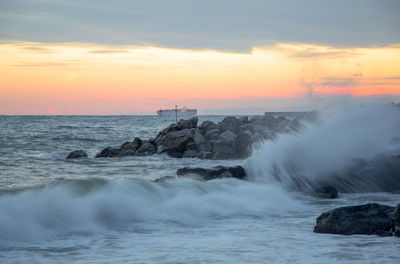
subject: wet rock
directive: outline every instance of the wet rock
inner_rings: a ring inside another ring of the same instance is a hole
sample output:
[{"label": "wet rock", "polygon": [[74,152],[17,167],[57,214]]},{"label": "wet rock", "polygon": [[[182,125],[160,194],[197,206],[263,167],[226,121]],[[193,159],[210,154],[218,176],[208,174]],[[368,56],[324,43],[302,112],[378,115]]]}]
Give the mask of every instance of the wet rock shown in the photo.
[{"label": "wet rock", "polygon": [[182,156],[184,158],[195,158],[199,156],[199,153],[196,151],[192,150],[188,150],[184,152]]},{"label": "wet rock", "polygon": [[395,236],[400,236],[400,204],[396,206],[395,209],[394,213],[392,217],[393,227],[393,231]]},{"label": "wet rock", "polygon": [[144,142],[140,148],[136,151],[135,155],[138,156],[146,156],[154,154],[156,151],[155,146],[149,142]]},{"label": "wet rock", "polygon": [[177,124],[176,126],[178,130],[188,129],[195,128],[197,127],[198,119],[198,117],[192,117],[192,118],[185,120],[181,119]]},{"label": "wet rock", "polygon": [[218,138],[214,145],[214,149],[213,150],[214,154],[213,159],[231,159],[236,157],[235,147],[236,135],[232,132],[228,130],[228,131],[223,132]]},{"label": "wet rock", "polygon": [[217,126],[214,122],[210,121],[206,120],[208,121],[204,121],[200,126],[200,130],[201,129],[204,131],[209,131],[214,129],[218,127]]},{"label": "wet rock", "polygon": [[217,126],[222,132],[229,131],[236,134],[237,133],[239,132],[240,127],[241,123],[239,119],[235,117],[231,116],[224,118]]},{"label": "wet rock", "polygon": [[71,152],[70,152],[66,158],[67,159],[72,159],[87,158],[88,156],[86,152],[82,150],[76,150]]},{"label": "wet rock", "polygon": [[162,143],[165,147],[164,146],[164,151],[172,150],[183,153],[186,149],[187,144],[192,141],[193,141],[193,130],[187,129],[183,130],[171,132],[170,132],[166,135]]},{"label": "wet rock", "polygon": [[338,191],[332,186],[325,186],[315,189],[315,194],[317,197],[329,199],[333,199],[338,198]]},{"label": "wet rock", "polygon": [[220,130],[217,128],[210,130],[205,133],[205,138],[210,140],[214,140],[212,139],[216,140],[218,137],[220,133]]},{"label": "wet rock", "polygon": [[176,179],[176,177],[174,176],[166,176],[153,180],[153,182],[162,183],[167,181]]},{"label": "wet rock", "polygon": [[95,156],[95,158],[108,157],[115,157],[119,155],[120,153],[119,149],[118,149],[111,147],[107,147],[104,149],[99,153]]},{"label": "wet rock", "polygon": [[375,204],[365,204],[363,205],[342,207],[331,210],[322,214],[317,218],[315,227],[313,232],[320,233],[341,234],[346,235],[353,235],[358,234],[373,235],[388,236],[392,234],[390,232],[393,226],[392,217],[396,208],[390,206]]},{"label": "wet rock", "polygon": [[191,168],[187,167],[178,169],[177,174],[178,177],[189,177],[205,181],[221,178],[230,178],[245,179],[246,175],[244,168],[240,166],[230,167],[221,166],[217,166],[210,169],[200,168]]}]

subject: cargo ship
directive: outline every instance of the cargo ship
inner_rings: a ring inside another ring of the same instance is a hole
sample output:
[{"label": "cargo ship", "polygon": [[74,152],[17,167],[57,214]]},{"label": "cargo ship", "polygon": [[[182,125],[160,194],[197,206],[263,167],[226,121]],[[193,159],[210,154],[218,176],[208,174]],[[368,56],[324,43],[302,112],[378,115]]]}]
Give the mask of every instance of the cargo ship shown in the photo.
[{"label": "cargo ship", "polygon": [[181,108],[169,109],[161,109],[157,111],[157,115],[160,116],[178,116],[178,118],[184,118],[191,117],[197,115],[197,109],[189,109],[185,107]]}]

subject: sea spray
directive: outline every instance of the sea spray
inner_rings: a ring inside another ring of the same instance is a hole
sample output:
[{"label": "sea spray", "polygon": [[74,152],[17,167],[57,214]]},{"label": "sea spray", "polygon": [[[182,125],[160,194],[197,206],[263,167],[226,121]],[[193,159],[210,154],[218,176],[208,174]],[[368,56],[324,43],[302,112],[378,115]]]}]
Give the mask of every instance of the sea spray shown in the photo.
[{"label": "sea spray", "polygon": [[155,223],[171,222],[188,225],[195,224],[207,224],[210,220],[228,217],[245,216],[260,216],[283,215],[287,212],[302,209],[301,204],[285,191],[278,186],[258,184],[231,179],[214,180],[209,182],[203,182],[185,179],[179,179],[161,183],[155,183],[145,180],[135,180],[120,182],[108,181],[96,179],[78,180],[62,181],[43,187],[0,196],[0,206],[2,213],[0,217],[0,243],[6,243],[16,241],[29,241],[62,235],[95,233],[134,228],[138,228]]},{"label": "sea spray", "polygon": [[[396,156],[400,154],[400,146],[393,140],[400,135],[400,109],[392,105],[364,107],[326,113],[322,113],[321,122],[307,124],[301,132],[281,135],[275,141],[265,141],[261,147],[255,150],[253,154],[247,161],[245,165],[249,179],[253,181],[268,183],[278,182],[288,189],[303,190],[309,191],[321,185],[334,185],[342,191],[392,191],[399,187],[400,177],[399,171],[400,159]],[[366,165],[360,169],[362,173],[368,169],[369,173],[357,174],[352,173],[360,168],[353,164],[358,161],[365,161]],[[398,183],[394,187],[393,183]]]}]

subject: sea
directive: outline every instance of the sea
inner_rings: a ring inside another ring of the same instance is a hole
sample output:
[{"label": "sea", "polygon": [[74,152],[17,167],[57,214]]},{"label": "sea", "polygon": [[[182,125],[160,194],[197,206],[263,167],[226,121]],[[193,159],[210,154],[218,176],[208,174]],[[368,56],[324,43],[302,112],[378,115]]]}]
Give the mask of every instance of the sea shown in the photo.
[{"label": "sea", "polygon": [[[309,194],[306,183],[300,190],[297,182],[312,183],[323,177],[328,179],[344,168],[354,158],[371,158],[382,153],[400,154],[400,110],[390,106],[329,111],[322,114],[319,122],[305,125],[300,131],[278,135],[276,139],[259,143],[247,160],[203,160],[191,158],[173,158],[163,154],[142,157],[94,158],[105,146],[118,146],[137,137],[144,139],[153,138],[164,128],[175,122],[174,117],[142,116],[129,115],[119,116],[0,116],[0,263],[242,263],[400,263],[400,239],[396,237],[384,237],[365,235],[346,236],[313,233],[316,219],[321,213],[336,207],[369,203],[376,203],[394,206],[400,203],[400,190],[354,188],[364,180],[357,177],[351,189],[339,190],[339,199],[322,199]],[[185,166],[209,168],[219,165],[231,166],[242,165],[248,175],[247,180],[219,179],[205,182],[184,178],[153,182],[160,177],[176,175],[176,170]],[[78,149],[86,150],[88,159],[65,160],[68,153]],[[224,116],[200,116],[199,124],[205,120],[219,122]],[[379,174],[367,179],[370,186],[383,180]]]}]

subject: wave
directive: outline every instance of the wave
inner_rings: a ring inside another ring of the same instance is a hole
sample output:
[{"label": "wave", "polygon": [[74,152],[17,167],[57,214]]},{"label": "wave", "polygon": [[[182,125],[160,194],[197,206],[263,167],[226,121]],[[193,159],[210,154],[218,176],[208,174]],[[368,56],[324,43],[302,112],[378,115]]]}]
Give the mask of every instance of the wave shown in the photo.
[{"label": "wave", "polygon": [[156,222],[161,223],[169,222],[185,224],[198,224],[208,220],[234,216],[261,216],[275,214],[283,214],[301,208],[300,204],[285,191],[278,186],[258,184],[231,179],[216,180],[209,182],[202,182],[185,179],[179,179],[163,183],[155,183],[144,180],[134,180],[122,182],[115,182],[102,179],[76,180],[60,180],[43,187],[0,196],[0,206],[2,213],[0,217],[0,243],[6,243],[16,241],[28,241],[45,238],[56,235],[67,235],[73,233],[94,233],[117,229],[132,228]]},{"label": "wave", "polygon": [[254,151],[253,155],[246,161],[245,167],[250,179],[257,182],[279,182],[285,189],[310,191],[322,185],[332,185],[342,192],[365,192],[388,191],[400,191],[400,146],[398,138],[400,134],[400,108],[389,105],[344,110],[328,113],[322,113],[321,121],[316,124],[307,124],[301,132],[297,133],[281,135],[274,141],[265,141],[261,147]]},{"label": "wave", "polygon": [[102,142],[102,140],[93,138],[85,137],[80,137],[65,135],[61,136],[59,136],[51,138],[51,140],[56,141],[63,141],[61,142],[68,141],[77,141],[94,142]]}]

